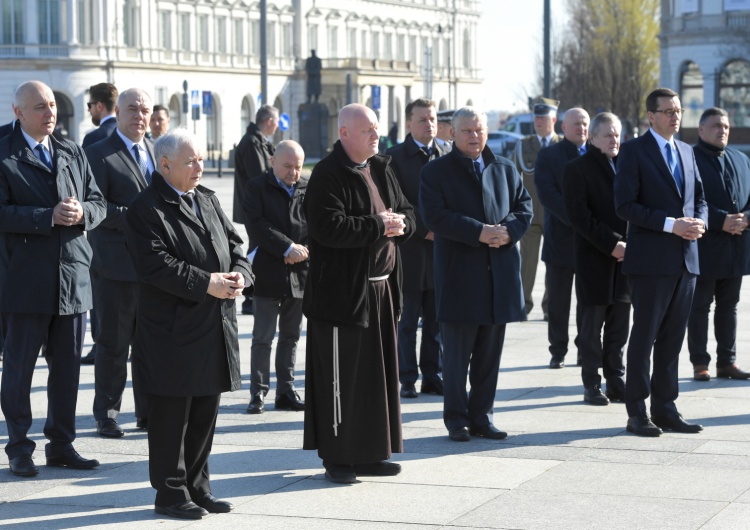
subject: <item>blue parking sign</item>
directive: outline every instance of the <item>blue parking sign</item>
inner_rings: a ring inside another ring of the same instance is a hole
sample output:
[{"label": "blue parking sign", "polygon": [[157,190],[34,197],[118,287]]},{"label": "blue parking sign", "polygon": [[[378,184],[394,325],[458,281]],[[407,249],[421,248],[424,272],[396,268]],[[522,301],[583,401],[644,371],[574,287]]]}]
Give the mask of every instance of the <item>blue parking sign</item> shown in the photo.
[{"label": "blue parking sign", "polygon": [[372,85],[371,90],[372,110],[379,110],[381,107],[381,87],[377,85]]},{"label": "blue parking sign", "polygon": [[283,131],[287,131],[289,129],[290,125],[290,116],[286,113],[282,113],[279,117],[279,129]]}]

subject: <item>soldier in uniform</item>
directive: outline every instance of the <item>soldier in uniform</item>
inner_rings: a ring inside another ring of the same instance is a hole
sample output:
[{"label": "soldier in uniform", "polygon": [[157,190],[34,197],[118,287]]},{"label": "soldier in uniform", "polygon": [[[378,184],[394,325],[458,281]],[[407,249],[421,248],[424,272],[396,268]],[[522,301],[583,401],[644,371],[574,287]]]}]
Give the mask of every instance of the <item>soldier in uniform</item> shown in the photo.
[{"label": "soldier in uniform", "polygon": [[[559,138],[554,129],[559,101],[538,97],[533,102],[534,123],[535,133],[527,136],[517,143],[513,155],[513,159],[519,172],[522,176],[524,186],[532,197],[533,211],[533,218],[529,229],[520,242],[521,266],[521,274],[527,315],[531,312],[533,305],[532,292],[536,276],[544,221],[544,209],[538,197],[534,181],[534,168],[538,152],[543,148],[558,142]],[[547,320],[547,293],[545,288],[542,305],[545,320]]]}]

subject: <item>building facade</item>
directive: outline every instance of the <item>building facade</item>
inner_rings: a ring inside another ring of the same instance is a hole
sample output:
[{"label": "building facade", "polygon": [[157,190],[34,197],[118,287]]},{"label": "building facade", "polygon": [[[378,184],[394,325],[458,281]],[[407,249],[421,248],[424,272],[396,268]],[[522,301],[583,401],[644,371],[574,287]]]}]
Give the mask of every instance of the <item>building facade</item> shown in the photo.
[{"label": "building facade", "polygon": [[[112,82],[121,90],[136,86],[149,92],[155,102],[169,107],[173,126],[185,126],[206,138],[207,148],[226,154],[240,139],[260,103],[261,30],[259,2],[248,0],[0,0],[0,55],[4,74],[0,80],[0,124],[12,120],[12,92],[19,83],[36,78],[52,87],[58,102],[58,122],[72,140],[79,142],[92,127],[87,109],[88,87],[99,82]],[[298,139],[297,111],[306,98],[305,60],[313,49],[322,60],[320,101],[329,111],[329,139],[337,139],[336,113],[348,101],[373,105],[373,86],[380,88],[379,118],[384,136],[394,121],[405,136],[403,110],[408,102],[423,95],[437,100],[441,109],[459,107],[478,98],[481,85],[477,56],[479,0],[268,0],[266,26],[268,90],[265,100],[290,116],[290,128],[276,137]],[[192,120],[192,105],[203,107],[210,102],[210,114],[200,113],[199,120]],[[183,99],[188,102],[188,112],[183,112]]]},{"label": "building facade", "polygon": [[698,121],[703,110],[713,106],[722,107],[729,112],[732,126],[731,143],[746,145],[750,144],[750,62],[747,58],[750,54],[750,0],[662,0],[661,38],[661,84],[676,90],[681,94],[681,103],[685,110],[681,130],[682,139],[689,142],[696,142]]}]

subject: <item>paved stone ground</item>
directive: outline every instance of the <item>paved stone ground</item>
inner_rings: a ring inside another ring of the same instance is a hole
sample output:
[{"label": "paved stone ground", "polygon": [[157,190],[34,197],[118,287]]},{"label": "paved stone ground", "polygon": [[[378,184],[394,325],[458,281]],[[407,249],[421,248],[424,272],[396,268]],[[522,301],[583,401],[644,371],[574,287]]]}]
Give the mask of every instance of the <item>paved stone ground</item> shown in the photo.
[{"label": "paved stone ground", "polygon": [[[595,407],[583,404],[579,369],[549,370],[545,326],[536,308],[530,321],[508,326],[495,407],[495,423],[511,435],[501,443],[479,439],[460,444],[449,441],[441,420],[441,399],[430,395],[402,403],[405,453],[394,457],[404,468],[399,477],[363,478],[360,484],[339,487],[325,482],[317,454],[301,450],[303,414],[270,410],[258,417],[244,414],[249,397],[249,355],[253,317],[239,316],[244,389],[223,396],[211,461],[213,493],[234,502],[236,509],[230,514],[210,516],[198,522],[181,521],[154,515],[154,493],[148,481],[146,434],[135,430],[132,395],[128,390],[120,420],[127,433],[123,439],[107,440],[97,437],[91,410],[93,398],[93,367],[82,367],[78,410],[76,447],[84,456],[98,458],[103,465],[91,472],[44,467],[42,427],[46,410],[46,364],[40,359],[33,385],[33,437],[39,445],[35,455],[41,474],[29,480],[11,476],[4,453],[0,457],[0,526],[21,530],[64,529],[107,525],[111,528],[223,528],[312,529],[343,530],[472,528],[495,529],[599,528],[750,529],[750,383],[715,379],[707,383],[694,383],[686,348],[680,361],[680,409],[686,418],[703,423],[705,431],[696,435],[666,434],[654,440],[628,435],[623,404]],[[739,358],[748,367],[750,293],[746,287],[740,309]],[[231,209],[232,179],[207,176],[203,183],[220,194],[222,204]],[[304,336],[300,344],[297,367],[298,388],[304,397]],[[541,279],[534,298],[541,299]],[[0,444],[7,442],[3,425]]]}]

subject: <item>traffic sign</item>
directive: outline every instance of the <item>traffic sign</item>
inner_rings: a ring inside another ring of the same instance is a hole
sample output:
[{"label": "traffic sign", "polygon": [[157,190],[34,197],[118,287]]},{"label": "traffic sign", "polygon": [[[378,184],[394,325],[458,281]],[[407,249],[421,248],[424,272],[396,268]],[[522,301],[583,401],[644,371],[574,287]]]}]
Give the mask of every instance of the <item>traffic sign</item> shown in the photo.
[{"label": "traffic sign", "polygon": [[202,91],[202,103],[203,113],[207,116],[213,116],[213,111],[212,92],[210,91]]},{"label": "traffic sign", "polygon": [[282,113],[279,117],[279,129],[283,131],[287,131],[289,129],[290,125],[290,117],[287,113]]},{"label": "traffic sign", "polygon": [[379,110],[381,107],[381,87],[377,85],[372,85],[371,90],[372,110]]}]

